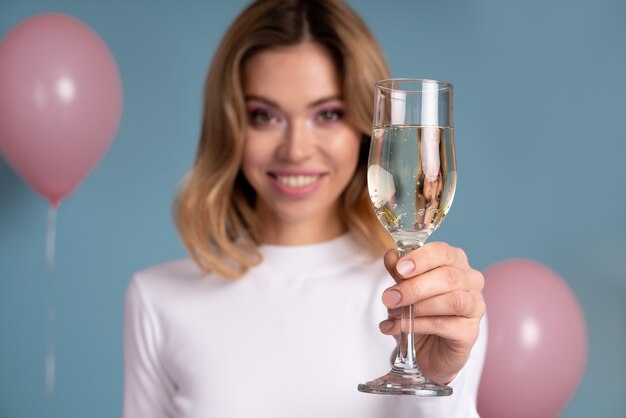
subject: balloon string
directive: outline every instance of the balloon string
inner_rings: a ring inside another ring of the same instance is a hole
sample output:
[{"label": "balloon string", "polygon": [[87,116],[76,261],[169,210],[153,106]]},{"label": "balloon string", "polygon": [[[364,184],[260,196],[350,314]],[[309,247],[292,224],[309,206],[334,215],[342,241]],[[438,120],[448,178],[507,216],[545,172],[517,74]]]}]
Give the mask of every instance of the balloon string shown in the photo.
[{"label": "balloon string", "polygon": [[50,204],[48,211],[47,235],[46,240],[46,259],[47,269],[50,274],[54,268],[55,254],[56,228],[57,208],[51,205]]},{"label": "balloon string", "polygon": [[55,295],[54,268],[55,262],[56,228],[57,208],[50,204],[48,211],[47,227],[46,246],[45,250],[46,254],[47,277],[46,286],[47,290],[46,335],[45,372],[45,395],[46,405],[45,412],[46,416],[52,416],[52,402],[54,397],[55,387],[56,362],[55,343],[56,304]]}]

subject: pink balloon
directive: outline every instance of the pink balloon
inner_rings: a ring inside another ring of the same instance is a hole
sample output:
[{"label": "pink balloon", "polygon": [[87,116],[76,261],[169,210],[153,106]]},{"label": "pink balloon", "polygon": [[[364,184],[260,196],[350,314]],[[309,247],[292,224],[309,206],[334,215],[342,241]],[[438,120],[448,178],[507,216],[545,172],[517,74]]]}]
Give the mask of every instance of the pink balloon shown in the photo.
[{"label": "pink balloon", "polygon": [[556,273],[542,264],[528,260],[518,259],[504,261],[491,266],[484,271],[485,281],[484,297],[487,305],[489,332],[487,354],[478,397],[478,410],[482,417],[532,418],[555,417],[567,405],[577,390],[585,368],[587,353],[587,336],[584,315],[574,293]]},{"label": "pink balloon", "polygon": [[7,33],[0,43],[0,151],[7,161],[30,186],[56,206],[66,197],[73,193],[103,157],[113,140],[121,119],[122,101],[121,79],[115,60],[106,45],[96,33],[83,23],[69,16],[53,13],[44,13],[26,19]]}]

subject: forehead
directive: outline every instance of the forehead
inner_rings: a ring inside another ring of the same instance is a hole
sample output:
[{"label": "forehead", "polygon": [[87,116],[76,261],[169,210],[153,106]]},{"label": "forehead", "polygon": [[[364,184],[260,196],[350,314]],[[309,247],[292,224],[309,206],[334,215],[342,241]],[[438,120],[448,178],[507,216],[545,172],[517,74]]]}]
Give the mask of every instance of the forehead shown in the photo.
[{"label": "forehead", "polygon": [[340,96],[340,84],[338,72],[332,57],[325,47],[315,43],[305,42],[294,46],[272,49],[261,52],[255,55],[247,61],[244,67],[244,94],[264,97],[277,102],[282,105],[313,102],[321,98],[333,96]]}]

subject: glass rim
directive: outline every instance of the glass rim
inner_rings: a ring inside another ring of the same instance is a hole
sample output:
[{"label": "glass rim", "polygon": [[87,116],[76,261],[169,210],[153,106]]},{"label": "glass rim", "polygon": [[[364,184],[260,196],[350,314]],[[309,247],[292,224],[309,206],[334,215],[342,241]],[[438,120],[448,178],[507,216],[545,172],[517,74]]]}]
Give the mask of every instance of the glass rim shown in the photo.
[{"label": "glass rim", "polygon": [[439,80],[423,78],[412,78],[389,78],[375,81],[375,87],[379,88],[386,91],[403,91],[409,93],[422,93],[424,90],[416,90],[397,88],[390,87],[385,85],[394,82],[400,82],[428,84],[434,84],[445,87],[437,90],[443,90],[447,89],[451,91],[453,90],[453,85],[449,82]]}]

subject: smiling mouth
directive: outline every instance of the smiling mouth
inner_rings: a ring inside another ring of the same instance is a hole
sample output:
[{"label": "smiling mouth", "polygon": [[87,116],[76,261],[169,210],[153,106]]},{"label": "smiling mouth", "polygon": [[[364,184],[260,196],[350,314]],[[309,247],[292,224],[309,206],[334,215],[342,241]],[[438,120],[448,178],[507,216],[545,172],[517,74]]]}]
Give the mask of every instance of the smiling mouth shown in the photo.
[{"label": "smiling mouth", "polygon": [[308,186],[316,182],[322,175],[272,175],[279,183],[288,187],[295,188],[299,188]]}]

